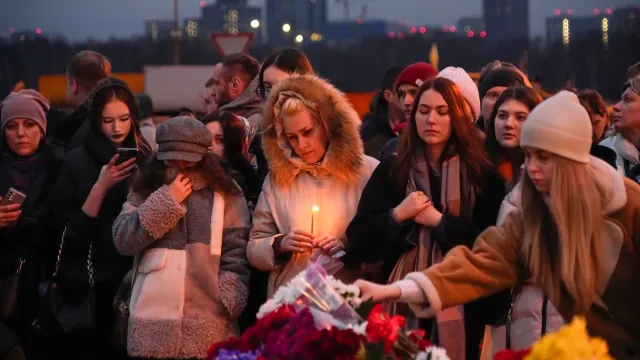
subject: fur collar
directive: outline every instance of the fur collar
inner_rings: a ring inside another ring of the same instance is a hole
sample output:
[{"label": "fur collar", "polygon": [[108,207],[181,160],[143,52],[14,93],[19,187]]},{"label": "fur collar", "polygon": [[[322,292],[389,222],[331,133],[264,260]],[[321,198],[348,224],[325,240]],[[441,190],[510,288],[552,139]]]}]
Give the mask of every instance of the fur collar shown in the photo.
[{"label": "fur collar", "polygon": [[309,171],[310,167],[302,164],[293,154],[283,136],[279,140],[275,122],[279,122],[274,113],[274,106],[281,91],[293,91],[316,104],[321,121],[329,132],[329,147],[321,164],[317,165],[337,179],[346,182],[351,182],[359,177],[364,159],[364,151],[359,129],[361,121],[358,115],[346,98],[344,94],[323,79],[310,75],[294,75],[279,82],[273,89],[265,105],[264,116],[264,132],[262,138],[264,152],[269,164],[272,181],[278,185],[287,185],[295,178],[300,171]]}]

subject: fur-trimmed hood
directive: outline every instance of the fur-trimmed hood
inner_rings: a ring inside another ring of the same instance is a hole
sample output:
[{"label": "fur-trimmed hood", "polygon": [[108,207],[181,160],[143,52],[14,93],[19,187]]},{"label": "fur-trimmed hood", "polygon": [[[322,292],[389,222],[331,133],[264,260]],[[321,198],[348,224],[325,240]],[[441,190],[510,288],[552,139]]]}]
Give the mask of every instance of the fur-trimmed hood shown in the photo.
[{"label": "fur-trimmed hood", "polygon": [[310,75],[294,75],[279,82],[273,89],[265,105],[264,114],[264,132],[262,138],[264,152],[268,162],[273,182],[278,185],[285,185],[291,182],[301,170],[310,171],[308,166],[298,157],[294,154],[282,131],[281,122],[274,113],[274,107],[281,92],[290,91],[297,93],[317,106],[319,119],[328,131],[329,143],[328,149],[322,162],[319,166],[336,178],[342,181],[348,182],[356,180],[360,175],[364,161],[364,150],[359,130],[361,121],[358,115],[343,93],[323,79]]}]

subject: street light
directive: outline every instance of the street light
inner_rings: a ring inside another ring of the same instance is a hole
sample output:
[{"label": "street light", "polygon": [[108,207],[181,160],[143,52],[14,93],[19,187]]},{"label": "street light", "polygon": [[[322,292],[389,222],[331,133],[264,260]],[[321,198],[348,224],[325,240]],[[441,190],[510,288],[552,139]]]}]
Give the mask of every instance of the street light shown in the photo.
[{"label": "street light", "polygon": [[304,38],[303,36],[299,34],[299,35],[296,36],[295,39],[296,42],[299,43],[303,42]]},{"label": "street light", "polygon": [[255,19],[250,22],[250,26],[255,29],[259,27],[260,25],[260,24],[259,20]]},{"label": "street light", "polygon": [[284,24],[283,24],[282,28],[283,32],[287,33],[290,32],[291,28],[290,24],[286,23]]}]

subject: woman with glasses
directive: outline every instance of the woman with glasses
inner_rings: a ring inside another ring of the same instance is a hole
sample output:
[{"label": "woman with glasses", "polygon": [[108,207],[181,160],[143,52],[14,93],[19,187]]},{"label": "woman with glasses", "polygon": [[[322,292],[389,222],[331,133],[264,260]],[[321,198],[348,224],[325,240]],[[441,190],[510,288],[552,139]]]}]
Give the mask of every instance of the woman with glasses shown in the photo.
[{"label": "woman with glasses", "polygon": [[272,54],[265,59],[262,65],[259,75],[259,84],[256,92],[262,99],[266,100],[273,86],[283,79],[293,74],[308,75],[314,75],[313,69],[306,55],[300,50],[292,48],[287,48]]}]

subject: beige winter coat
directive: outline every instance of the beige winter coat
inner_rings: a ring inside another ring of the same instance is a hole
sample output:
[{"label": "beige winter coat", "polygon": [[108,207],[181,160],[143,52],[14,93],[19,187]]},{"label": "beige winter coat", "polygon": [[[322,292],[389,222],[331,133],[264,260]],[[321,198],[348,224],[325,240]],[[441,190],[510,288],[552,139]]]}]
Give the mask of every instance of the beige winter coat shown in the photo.
[{"label": "beige winter coat", "polygon": [[[331,235],[346,242],[345,231],[356,212],[362,191],[379,161],[365,155],[359,132],[360,118],[341,92],[323,80],[314,76],[304,75],[290,77],[277,84],[266,103],[264,113],[264,123],[263,146],[270,170],[254,213],[253,224],[247,249],[247,256],[251,264],[262,271],[270,271],[268,296],[272,296],[275,291],[304,269],[310,260],[318,257],[318,252],[278,254],[273,249],[274,240],[296,229],[311,231],[312,208],[315,204],[320,209],[314,216],[314,232],[316,236]],[[273,108],[279,93],[284,91],[294,91],[317,105],[320,119],[328,130],[330,143],[324,158],[320,164],[308,165],[293,153],[284,135],[278,132]],[[347,281],[353,281],[359,274],[342,269],[335,275]]]}]

